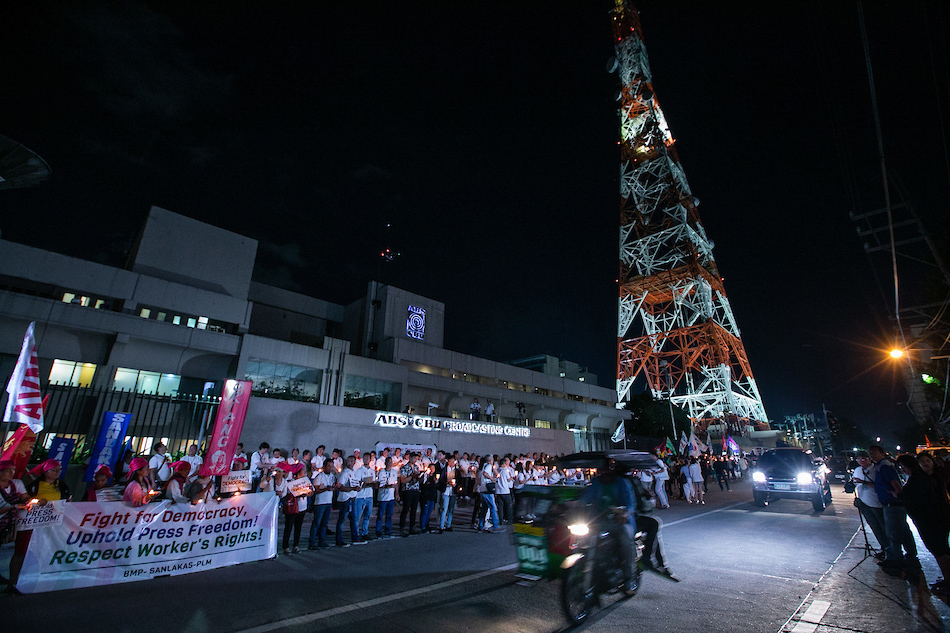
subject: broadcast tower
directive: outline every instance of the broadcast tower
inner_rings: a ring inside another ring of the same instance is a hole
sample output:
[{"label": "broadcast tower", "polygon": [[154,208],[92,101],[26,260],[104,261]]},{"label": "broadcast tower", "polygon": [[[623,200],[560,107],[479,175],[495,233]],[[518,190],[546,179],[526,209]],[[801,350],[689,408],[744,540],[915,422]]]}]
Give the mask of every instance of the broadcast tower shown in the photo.
[{"label": "broadcast tower", "polygon": [[767,430],[767,418],[721,278],[712,255],[713,244],[707,237],[697,212],[698,201],[692,194],[674,148],[674,141],[652,87],[651,74],[637,11],[626,0],[617,0],[611,15],[616,56],[610,64],[620,77],[620,255],[617,389],[619,402],[628,400],[633,382],[642,374],[655,397],[667,399],[686,410],[697,429],[703,431],[711,424],[724,424],[730,433],[741,433],[746,426]]}]

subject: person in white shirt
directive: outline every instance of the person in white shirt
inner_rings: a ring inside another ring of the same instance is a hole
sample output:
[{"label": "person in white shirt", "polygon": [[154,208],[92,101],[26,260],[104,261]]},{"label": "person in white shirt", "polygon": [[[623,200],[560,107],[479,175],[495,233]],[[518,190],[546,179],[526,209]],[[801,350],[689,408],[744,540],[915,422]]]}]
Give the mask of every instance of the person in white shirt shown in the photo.
[{"label": "person in white shirt", "polygon": [[394,449],[393,456],[393,467],[399,469],[406,463],[402,455],[402,448],[398,447]]},{"label": "person in white shirt", "polygon": [[243,443],[239,443],[232,461],[231,470],[242,470],[247,468],[249,462],[247,454],[244,451]]},{"label": "person in white shirt", "polygon": [[[356,495],[362,485],[354,472],[355,462],[355,456],[348,456],[346,466],[337,477],[338,502],[339,506],[337,523],[335,532],[337,547],[347,547],[351,544],[358,544],[364,542],[359,539],[359,533],[353,508]],[[350,544],[344,542],[342,534],[344,523],[348,517],[352,540]]]},{"label": "person in white shirt", "polygon": [[[481,498],[482,506],[477,513],[476,526],[477,531],[493,531],[497,532],[504,531],[500,526],[494,492],[489,492],[490,484],[495,483],[496,477],[494,473],[493,456],[485,455],[481,461],[478,473],[477,490]],[[490,511],[492,529],[488,528],[485,523],[486,515]]]},{"label": "person in white shirt", "polygon": [[154,446],[156,453],[149,459],[149,471],[154,485],[157,486],[166,481],[171,477],[172,473],[169,465],[171,460],[167,454],[167,449],[164,443],[160,442]]},{"label": "person in white shirt", "polygon": [[323,469],[323,465],[327,458],[324,454],[325,448],[324,444],[317,447],[316,452],[311,461],[315,474]]},{"label": "person in white shirt", "polygon": [[384,470],[386,467],[386,460],[389,456],[390,451],[389,447],[384,447],[381,452],[381,455],[376,459],[375,464],[375,471],[378,472]]},{"label": "person in white shirt", "polygon": [[431,448],[427,448],[425,454],[421,457],[420,464],[423,469],[426,469],[429,465],[433,463],[432,450]]},{"label": "person in white shirt", "polygon": [[331,459],[335,472],[339,475],[343,471],[344,467],[344,463],[342,450],[337,448],[332,451],[331,455]]},{"label": "person in white shirt", "polygon": [[269,453],[270,447],[267,442],[263,442],[259,447],[258,451],[251,455],[250,463],[249,467],[251,471],[252,481],[252,490],[256,490],[258,487],[262,478],[270,471],[271,463]]},{"label": "person in white shirt", "polygon": [[188,447],[187,454],[180,459],[187,462],[191,465],[191,469],[187,479],[187,483],[190,483],[195,480],[198,476],[199,471],[204,462],[203,458],[198,455],[198,446],[193,444]]},{"label": "person in white shirt", "polygon": [[883,507],[874,488],[874,465],[866,451],[858,451],[856,458],[859,466],[854,469],[852,477],[855,484],[856,504],[861,514],[864,518],[878,542],[880,550],[884,550],[888,543],[885,528]]},{"label": "person in white shirt", "polygon": [[376,529],[376,538],[392,538],[392,521],[395,499],[395,490],[399,480],[399,472],[393,465],[393,458],[386,456],[384,460],[384,468],[378,471],[376,478],[378,493],[378,503]]},{"label": "person in white shirt", "polygon": [[333,471],[332,462],[324,460],[322,469],[315,474],[312,480],[314,487],[314,515],[311,529],[308,550],[330,547],[326,540],[327,530],[332,509],[333,493],[336,483],[336,477]]},{"label": "person in white shirt", "polygon": [[291,452],[291,456],[285,460],[288,465],[294,466],[300,462],[299,457],[299,452],[300,454],[299,448],[293,448]]},{"label": "person in white shirt", "polygon": [[364,453],[362,459],[362,465],[355,470],[355,476],[360,481],[362,486],[356,494],[354,502],[354,509],[355,519],[359,533],[360,540],[365,542],[369,537],[368,533],[370,520],[372,512],[373,492],[375,481],[375,472],[372,466],[372,456],[368,453]]},{"label": "person in white shirt", "polygon": [[489,422],[494,422],[494,413],[495,409],[494,405],[490,399],[488,399],[485,409],[486,421]]},{"label": "person in white shirt", "polygon": [[470,406],[470,416],[473,421],[479,421],[481,412],[481,406],[477,398],[474,398],[472,403]]},{"label": "person in white shirt", "polygon": [[472,487],[470,475],[471,462],[468,453],[463,453],[461,459],[458,460],[458,465],[460,485],[460,498],[462,499],[469,500],[472,495]]},{"label": "person in white shirt", "polygon": [[547,478],[548,485],[555,485],[561,483],[564,478],[563,475],[556,466],[551,468]]},{"label": "person in white shirt", "polygon": [[510,466],[509,458],[503,457],[499,466],[496,481],[496,489],[495,494],[496,502],[499,502],[502,510],[501,516],[502,524],[506,525],[513,521],[513,502],[511,493],[511,489],[513,481],[513,471]]},{"label": "person in white shirt", "polygon": [[669,476],[668,468],[665,462],[655,451],[651,451],[651,456],[655,458],[657,466],[652,472],[654,479],[654,493],[656,496],[657,508],[664,509],[669,508],[669,502],[666,487]]},{"label": "person in white shirt", "polygon": [[173,503],[189,503],[190,499],[185,494],[187,487],[187,482],[192,468],[190,462],[183,460],[172,463],[170,467],[174,474],[163,484],[162,488],[164,498],[173,501]]},{"label": "person in white shirt", "polygon": [[704,480],[700,463],[696,457],[690,457],[689,469],[689,477],[694,489],[694,495],[698,502],[696,503],[705,504],[703,484]]}]

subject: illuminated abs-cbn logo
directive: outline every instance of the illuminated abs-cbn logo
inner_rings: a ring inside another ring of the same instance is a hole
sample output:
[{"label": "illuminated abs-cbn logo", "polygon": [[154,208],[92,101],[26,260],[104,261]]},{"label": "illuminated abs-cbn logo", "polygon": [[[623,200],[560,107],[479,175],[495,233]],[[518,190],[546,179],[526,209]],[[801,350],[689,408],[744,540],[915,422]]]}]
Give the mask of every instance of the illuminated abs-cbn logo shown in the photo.
[{"label": "illuminated abs-cbn logo", "polygon": [[424,340],[425,332],[425,308],[408,305],[408,316],[406,324],[406,332],[408,337],[418,340]]},{"label": "illuminated abs-cbn logo", "polygon": [[428,431],[442,431],[488,435],[500,435],[512,437],[531,437],[530,428],[474,422],[452,419],[435,418],[427,416],[415,416],[381,411],[376,413],[374,424],[383,427],[402,429]]}]

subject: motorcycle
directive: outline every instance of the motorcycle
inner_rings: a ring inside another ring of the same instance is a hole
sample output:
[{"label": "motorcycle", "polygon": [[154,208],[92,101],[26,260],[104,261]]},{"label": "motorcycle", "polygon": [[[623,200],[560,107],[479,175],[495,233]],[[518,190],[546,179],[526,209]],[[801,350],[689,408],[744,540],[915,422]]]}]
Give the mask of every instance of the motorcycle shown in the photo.
[{"label": "motorcycle", "polygon": [[614,522],[613,529],[608,529],[604,518],[592,521],[578,521],[570,524],[567,529],[572,536],[571,548],[573,552],[565,558],[561,566],[563,570],[561,592],[561,602],[564,613],[570,623],[576,625],[585,619],[593,609],[601,605],[601,595],[625,592],[628,597],[634,596],[640,587],[641,577],[640,554],[642,550],[642,534],[631,535],[634,546],[630,562],[632,570],[628,587],[624,575],[618,548],[622,547],[615,530],[622,529],[631,534],[634,529],[624,520],[625,508],[613,508],[612,516],[608,516],[605,520]]}]

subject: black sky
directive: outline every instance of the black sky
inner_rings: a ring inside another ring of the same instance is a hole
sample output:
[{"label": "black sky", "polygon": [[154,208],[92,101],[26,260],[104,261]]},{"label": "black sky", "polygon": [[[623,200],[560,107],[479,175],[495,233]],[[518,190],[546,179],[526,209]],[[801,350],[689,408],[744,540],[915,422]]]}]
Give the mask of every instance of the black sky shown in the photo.
[{"label": "black sky", "polygon": [[[446,347],[500,361],[545,352],[588,365],[609,386],[615,371],[618,175],[616,77],[604,71],[612,50],[606,2],[509,1],[446,3],[345,2],[287,3],[35,2],[7,9],[0,31],[0,132],[39,152],[52,166],[53,177],[39,188],[5,192],[0,201],[0,228],[4,238],[119,266],[152,203],[261,240],[257,279],[341,303],[356,300],[372,277],[447,303]],[[638,2],[656,87],[722,274],[770,418],[827,408],[862,422],[878,433],[909,423],[903,388],[889,365],[875,366],[892,333],[891,308],[880,291],[848,214],[884,206],[864,59],[855,3],[683,2]],[[942,3],[917,1],[864,3],[889,167],[934,233],[944,238],[950,180],[945,151],[948,99],[948,10]],[[403,254],[380,270],[377,253],[386,246]],[[920,285],[916,277],[905,282],[909,295]]]}]

